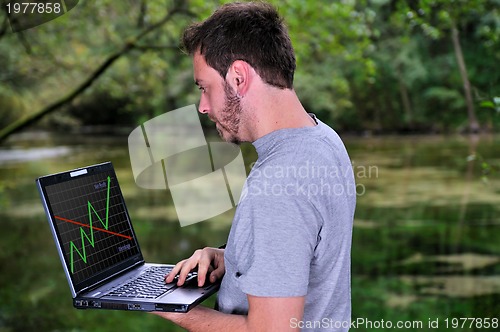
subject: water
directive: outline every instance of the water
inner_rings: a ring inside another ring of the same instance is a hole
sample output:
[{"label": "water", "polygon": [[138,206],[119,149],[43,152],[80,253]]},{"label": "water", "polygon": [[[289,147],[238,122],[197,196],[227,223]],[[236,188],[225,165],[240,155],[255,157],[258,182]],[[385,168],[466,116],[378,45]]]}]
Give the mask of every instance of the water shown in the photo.
[{"label": "water", "polygon": [[[375,325],[383,319],[387,322],[423,323],[404,330],[422,331],[437,321],[439,330],[445,330],[451,319],[460,317],[497,318],[500,311],[500,175],[499,136],[477,137],[429,137],[345,137],[357,179],[358,201],[353,238],[352,271],[353,319],[360,323],[354,331],[392,330]],[[181,331],[169,323],[149,314],[114,311],[79,311],[72,308],[71,298],[33,180],[38,176],[110,160],[115,166],[145,257],[148,261],[173,262],[190,255],[196,248],[221,245],[227,238],[233,211],[205,222],[182,228],[178,224],[168,191],[154,191],[139,189],[134,183],[129,162],[126,137],[117,137],[37,134],[20,136],[0,147],[0,217],[2,228],[0,236],[0,331],[108,331],[115,330],[138,331],[160,329],[171,331]],[[247,144],[243,153],[247,166],[255,160],[255,151]],[[479,330],[466,324],[460,331]]]}]

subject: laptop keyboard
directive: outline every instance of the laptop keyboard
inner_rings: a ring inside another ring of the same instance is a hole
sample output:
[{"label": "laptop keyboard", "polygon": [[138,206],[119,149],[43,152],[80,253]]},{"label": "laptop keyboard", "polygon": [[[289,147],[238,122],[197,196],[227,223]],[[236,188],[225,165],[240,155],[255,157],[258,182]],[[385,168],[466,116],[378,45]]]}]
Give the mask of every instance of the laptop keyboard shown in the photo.
[{"label": "laptop keyboard", "polygon": [[[176,286],[177,275],[173,283],[165,284],[165,276],[171,271],[171,267],[152,266],[145,270],[144,273],[107,294],[107,296],[120,297],[152,299],[157,298]],[[197,272],[190,272],[186,278],[185,284],[197,276]]]}]

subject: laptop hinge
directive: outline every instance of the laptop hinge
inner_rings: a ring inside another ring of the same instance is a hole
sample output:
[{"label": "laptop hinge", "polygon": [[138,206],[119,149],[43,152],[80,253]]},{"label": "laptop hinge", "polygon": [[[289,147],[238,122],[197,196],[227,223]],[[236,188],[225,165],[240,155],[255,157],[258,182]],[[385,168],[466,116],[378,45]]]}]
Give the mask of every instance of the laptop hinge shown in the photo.
[{"label": "laptop hinge", "polygon": [[93,289],[97,288],[101,286],[110,280],[128,272],[133,269],[141,265],[145,264],[145,260],[142,260],[137,262],[129,267],[110,276],[92,285],[86,287],[82,289],[78,292],[77,291],[76,296],[78,296]]}]

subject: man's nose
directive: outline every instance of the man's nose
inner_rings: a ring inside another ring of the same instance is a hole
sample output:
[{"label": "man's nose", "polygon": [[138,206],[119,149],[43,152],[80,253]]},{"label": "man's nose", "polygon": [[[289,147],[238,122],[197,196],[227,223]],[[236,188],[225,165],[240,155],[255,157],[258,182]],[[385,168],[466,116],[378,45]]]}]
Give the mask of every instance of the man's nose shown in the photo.
[{"label": "man's nose", "polygon": [[202,93],[199,104],[198,111],[203,114],[207,114],[209,111],[209,106],[206,98],[203,93]]}]

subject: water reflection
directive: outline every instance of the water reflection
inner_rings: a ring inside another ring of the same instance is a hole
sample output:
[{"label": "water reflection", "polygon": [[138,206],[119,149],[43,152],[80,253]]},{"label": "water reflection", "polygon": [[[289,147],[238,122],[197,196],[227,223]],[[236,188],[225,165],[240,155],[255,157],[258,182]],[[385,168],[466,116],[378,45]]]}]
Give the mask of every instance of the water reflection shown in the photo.
[{"label": "water reflection", "polygon": [[8,163],[15,163],[28,162],[36,160],[50,159],[51,158],[62,157],[71,153],[71,148],[63,146],[59,146],[57,147],[38,148],[24,149],[0,149],[0,165]]},{"label": "water reflection", "polygon": [[[353,317],[383,318],[395,321],[402,319],[426,321],[430,318],[473,317],[496,317],[500,309],[500,235],[499,231],[500,221],[500,187],[499,174],[490,174],[486,184],[482,179],[482,161],[498,165],[500,160],[496,152],[499,141],[499,137],[396,137],[374,138],[367,140],[355,139],[349,142],[351,156],[358,163],[378,166],[378,178],[357,178],[366,188],[366,195],[358,197],[353,244]],[[482,158],[467,158],[472,155]]]},{"label": "water reflection", "polygon": [[[439,317],[496,317],[500,309],[500,210],[500,174],[489,174],[487,183],[481,181],[483,160],[499,166],[498,148],[500,137],[470,138],[461,137],[399,137],[347,138],[346,143],[356,169],[375,167],[378,171],[359,173],[357,181],[366,189],[358,199],[352,252],[353,318],[364,317],[373,320],[423,320]],[[169,191],[140,189],[135,185],[131,171],[125,137],[97,137],[44,135],[41,139],[25,136],[0,150],[0,218],[3,228],[0,237],[0,328],[13,331],[84,330],[152,330],[181,331],[163,320],[147,315],[115,311],[77,311],[71,307],[70,295],[34,183],[36,177],[109,160],[113,162],[146,259],[159,262],[176,261],[191,254],[193,250],[205,246],[216,246],[225,242],[232,217],[232,211],[208,221],[180,228]],[[255,159],[255,151],[247,144],[242,148],[247,169]],[[482,160],[466,158],[471,155],[481,156]]]},{"label": "water reflection", "polygon": [[473,181],[475,162],[474,162],[477,151],[477,147],[480,141],[480,136],[476,134],[472,134],[468,136],[468,141],[469,153],[467,159],[467,165],[465,177],[465,186],[462,197],[460,207],[459,217],[457,231],[456,240],[456,244],[457,248],[460,242],[461,242],[466,213],[467,211],[467,206],[469,202],[471,191],[471,182]]}]

